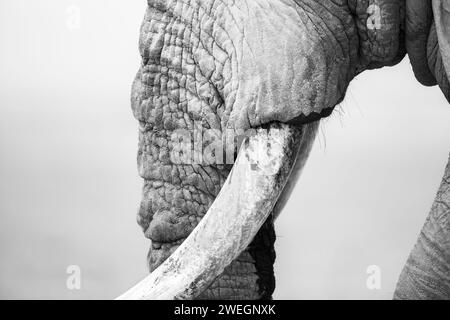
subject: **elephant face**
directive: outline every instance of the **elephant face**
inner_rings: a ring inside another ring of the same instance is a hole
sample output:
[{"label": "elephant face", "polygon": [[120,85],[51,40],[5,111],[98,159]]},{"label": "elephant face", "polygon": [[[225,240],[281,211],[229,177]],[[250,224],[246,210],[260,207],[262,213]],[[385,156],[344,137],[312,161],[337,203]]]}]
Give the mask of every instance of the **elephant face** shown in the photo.
[{"label": "elephant face", "polygon": [[[334,107],[341,102],[351,79],[363,70],[396,64],[405,54],[403,37],[405,6],[403,1],[388,0],[374,1],[258,0],[195,0],[186,2],[181,0],[150,0],[142,26],[139,46],[142,62],[132,88],[132,111],[140,124],[138,162],[139,173],[144,180],[143,194],[138,216],[138,222],[152,243],[148,258],[153,278],[140,285],[145,297],[242,299],[270,298],[274,288],[273,262],[275,258],[273,218],[281,211],[306,160],[317,129],[317,120],[330,115]],[[245,141],[237,155],[241,140]]]}]

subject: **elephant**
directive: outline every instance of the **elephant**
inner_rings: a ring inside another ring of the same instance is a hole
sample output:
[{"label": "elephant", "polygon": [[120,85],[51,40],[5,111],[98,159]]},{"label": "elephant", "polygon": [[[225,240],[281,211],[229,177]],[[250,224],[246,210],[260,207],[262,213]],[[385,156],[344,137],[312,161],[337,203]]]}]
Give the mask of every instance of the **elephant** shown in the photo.
[{"label": "elephant", "polygon": [[[274,222],[288,200],[311,150],[320,120],[329,116],[343,100],[350,82],[363,71],[395,66],[408,54],[416,79],[425,86],[438,86],[450,102],[450,1],[446,0],[179,0],[148,0],[148,6],[141,29],[139,47],[142,63],[133,83],[131,101],[134,117],[139,121],[138,170],[144,182],[137,220],[151,244],[148,256],[150,275],[120,297],[122,299],[271,299],[274,291],[275,232]],[[449,167],[436,202],[400,279],[395,295],[397,299],[450,298],[450,280]]]}]

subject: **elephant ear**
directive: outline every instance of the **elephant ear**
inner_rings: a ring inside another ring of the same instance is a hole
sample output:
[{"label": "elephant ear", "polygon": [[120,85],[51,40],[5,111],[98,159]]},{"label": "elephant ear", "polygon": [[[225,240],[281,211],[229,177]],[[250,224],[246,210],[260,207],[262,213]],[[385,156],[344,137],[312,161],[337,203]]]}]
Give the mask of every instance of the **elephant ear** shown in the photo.
[{"label": "elephant ear", "polygon": [[358,72],[369,69],[374,69],[394,65],[400,62],[406,54],[404,34],[405,0],[382,0],[378,1],[368,0],[349,0],[350,9],[355,16],[360,42],[360,64]]}]

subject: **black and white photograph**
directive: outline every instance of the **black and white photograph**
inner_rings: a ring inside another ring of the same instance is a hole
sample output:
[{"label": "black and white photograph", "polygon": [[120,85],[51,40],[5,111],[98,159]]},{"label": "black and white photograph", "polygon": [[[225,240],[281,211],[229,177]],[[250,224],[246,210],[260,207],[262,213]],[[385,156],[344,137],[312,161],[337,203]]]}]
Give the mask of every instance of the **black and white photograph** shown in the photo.
[{"label": "black and white photograph", "polygon": [[204,302],[177,302],[169,310],[173,320],[195,315],[198,319],[224,315],[280,315],[280,300],[450,300],[450,0],[67,0],[1,0],[0,13],[0,300],[232,300],[215,306]]}]

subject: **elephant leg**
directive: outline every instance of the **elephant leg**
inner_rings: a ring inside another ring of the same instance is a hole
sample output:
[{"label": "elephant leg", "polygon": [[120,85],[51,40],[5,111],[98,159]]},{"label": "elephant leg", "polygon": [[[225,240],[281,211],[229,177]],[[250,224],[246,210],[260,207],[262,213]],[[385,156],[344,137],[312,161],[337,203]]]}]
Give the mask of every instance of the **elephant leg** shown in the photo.
[{"label": "elephant leg", "polygon": [[443,180],[429,215],[423,227],[416,244],[409,257],[398,281],[394,296],[395,299],[450,299],[450,159],[444,175]]}]

